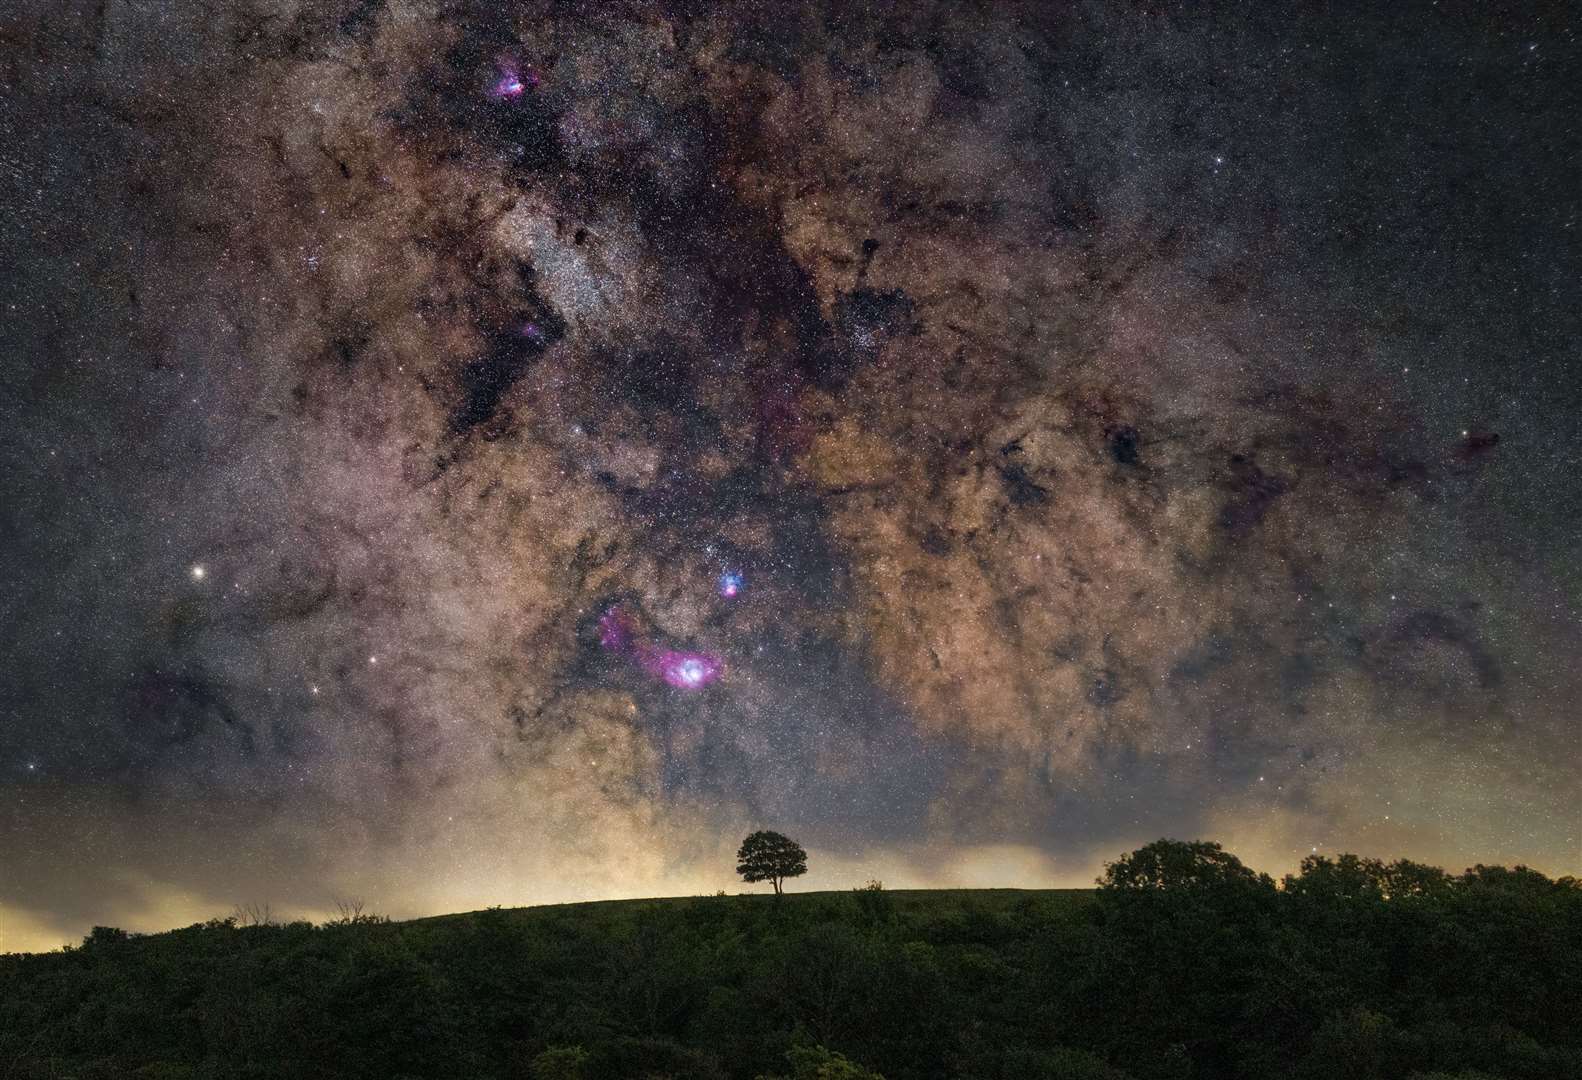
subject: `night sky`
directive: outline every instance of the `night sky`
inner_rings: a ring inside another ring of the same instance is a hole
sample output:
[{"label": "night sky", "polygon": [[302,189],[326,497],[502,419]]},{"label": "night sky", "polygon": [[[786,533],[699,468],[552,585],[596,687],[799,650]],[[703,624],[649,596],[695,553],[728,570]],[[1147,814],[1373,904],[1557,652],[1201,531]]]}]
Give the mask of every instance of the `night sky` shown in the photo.
[{"label": "night sky", "polygon": [[1582,871],[1582,18],[1570,4],[450,3],[431,0],[31,3],[0,18],[0,627],[0,950],[55,947],[99,923],[152,931],[267,902],[277,916],[319,918],[348,896],[395,917],[531,902],[739,890],[731,855],[746,830],[777,828],[809,848],[811,872],[793,886],[1086,885],[1102,861],[1159,836],[1216,838],[1258,868],[1280,873],[1312,851]]}]

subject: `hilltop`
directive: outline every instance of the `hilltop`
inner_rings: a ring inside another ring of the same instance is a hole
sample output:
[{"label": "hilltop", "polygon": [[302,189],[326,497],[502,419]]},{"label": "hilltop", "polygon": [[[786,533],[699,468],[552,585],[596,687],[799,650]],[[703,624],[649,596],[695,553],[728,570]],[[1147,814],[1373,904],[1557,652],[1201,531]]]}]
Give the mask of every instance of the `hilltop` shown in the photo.
[{"label": "hilltop", "polygon": [[618,1080],[641,1077],[972,1078],[979,1080],[1188,1080],[1195,1078],[1582,1077],[1582,889],[1531,871],[1480,867],[1458,877],[1411,864],[1313,860],[1280,888],[1213,846],[1160,843],[1119,861],[1098,891],[970,890],[713,896],[495,909],[395,923],[367,916],[317,927],[306,923],[241,927],[223,920],[143,937],[99,927],[78,949],[0,959],[0,1077],[36,1080],[283,1078]]}]

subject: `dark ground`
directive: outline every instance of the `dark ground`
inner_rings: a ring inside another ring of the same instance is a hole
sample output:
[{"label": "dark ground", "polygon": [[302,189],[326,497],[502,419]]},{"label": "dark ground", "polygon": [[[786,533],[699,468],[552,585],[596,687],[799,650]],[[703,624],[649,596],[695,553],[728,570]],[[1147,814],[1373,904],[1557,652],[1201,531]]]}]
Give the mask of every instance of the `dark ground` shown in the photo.
[{"label": "dark ground", "polygon": [[102,928],[68,953],[0,958],[0,1077],[26,1078],[469,1078],[798,1077],[974,1078],[978,1080],[1081,1080],[1494,1078],[1544,1080],[1582,1075],[1582,889],[1529,871],[1480,867],[1455,878],[1417,864],[1315,859],[1280,888],[1211,846],[1159,843],[1121,860],[1098,891],[972,890],[718,896],[482,911],[395,924],[365,918],[337,926],[206,924],[141,938]]}]

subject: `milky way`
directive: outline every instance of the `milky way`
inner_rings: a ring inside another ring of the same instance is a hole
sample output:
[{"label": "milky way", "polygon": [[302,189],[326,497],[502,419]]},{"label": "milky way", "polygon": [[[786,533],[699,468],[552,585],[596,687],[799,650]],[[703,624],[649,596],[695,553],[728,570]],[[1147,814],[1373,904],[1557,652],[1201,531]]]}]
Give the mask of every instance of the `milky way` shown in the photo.
[{"label": "milky way", "polygon": [[0,948],[49,947],[100,923],[156,929],[258,902],[312,918],[350,895],[395,916],[548,900],[734,889],[730,852],[750,828],[787,831],[811,851],[809,885],[1085,884],[1099,861],[1158,835],[1211,836],[1270,871],[1318,850],[1582,869],[1578,476],[1582,55],[1565,10],[1502,18],[1473,5],[1398,5],[1340,20],[1259,5],[1191,14],[1129,4],[441,5],[421,1],[179,3],[8,15],[0,128],[7,351],[3,609],[9,666],[0,700]]}]

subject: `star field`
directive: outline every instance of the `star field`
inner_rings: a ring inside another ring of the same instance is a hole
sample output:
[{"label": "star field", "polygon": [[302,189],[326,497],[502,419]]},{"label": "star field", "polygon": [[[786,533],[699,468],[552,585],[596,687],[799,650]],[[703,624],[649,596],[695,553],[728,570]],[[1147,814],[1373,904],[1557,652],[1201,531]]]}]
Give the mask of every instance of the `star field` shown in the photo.
[{"label": "star field", "polygon": [[1508,13],[1430,2],[1319,16],[1244,4],[1210,12],[1117,4],[438,5],[421,0],[203,5],[179,3],[26,12],[8,20],[0,124],[5,336],[3,607],[9,673],[0,685],[0,949],[48,948],[101,923],[154,930],[257,901],[312,917],[352,895],[393,916],[552,900],[714,891],[745,830],[780,829],[810,849],[808,885],[1085,885],[1102,859],[1161,835],[1208,836],[1272,873],[1317,850],[1579,872],[1581,633],[1581,50],[1564,6]]}]

